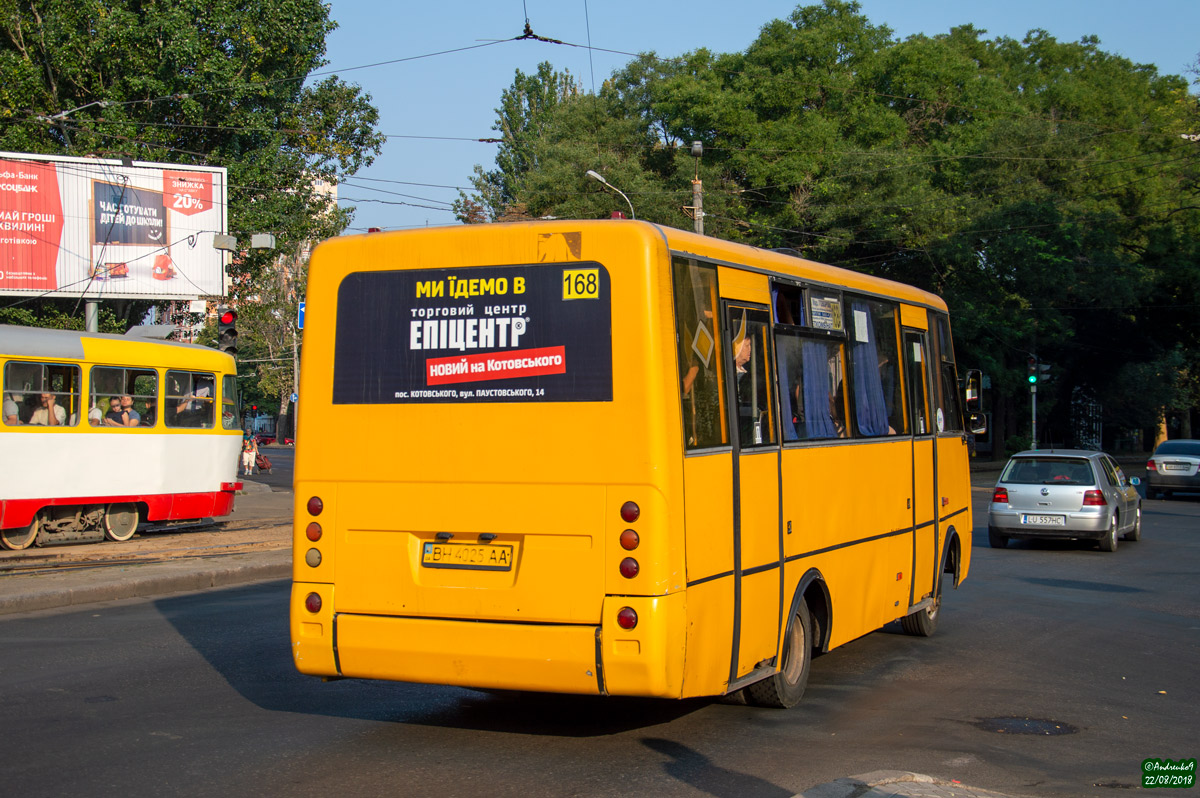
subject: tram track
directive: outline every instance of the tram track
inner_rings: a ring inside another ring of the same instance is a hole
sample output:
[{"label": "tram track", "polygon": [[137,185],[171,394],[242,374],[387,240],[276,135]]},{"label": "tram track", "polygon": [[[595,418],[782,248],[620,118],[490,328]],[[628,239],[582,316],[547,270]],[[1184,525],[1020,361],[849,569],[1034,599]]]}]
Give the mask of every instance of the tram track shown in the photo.
[{"label": "tram track", "polygon": [[202,521],[190,523],[146,526],[131,541],[116,543],[107,541],[32,548],[16,552],[0,552],[0,578],[7,576],[30,576],[92,571],[110,568],[128,568],[177,561],[218,560],[238,555],[286,549],[291,547],[291,526],[282,519],[264,519],[260,522],[242,523],[230,529],[228,522]]}]

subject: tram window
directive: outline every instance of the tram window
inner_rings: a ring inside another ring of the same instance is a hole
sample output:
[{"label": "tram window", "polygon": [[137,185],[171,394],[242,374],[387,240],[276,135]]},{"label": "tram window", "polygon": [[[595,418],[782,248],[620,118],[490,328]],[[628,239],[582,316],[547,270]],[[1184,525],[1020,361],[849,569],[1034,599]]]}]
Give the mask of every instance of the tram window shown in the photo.
[{"label": "tram window", "polygon": [[905,429],[903,418],[902,383],[898,366],[896,307],[889,303],[853,298],[850,302],[849,356],[851,364],[856,434],[863,437],[894,435]]},{"label": "tram window", "polygon": [[222,379],[222,394],[221,398],[222,406],[222,428],[227,429],[239,429],[238,397],[236,379],[235,375],[225,375]]},{"label": "tram window", "polygon": [[[88,423],[93,426],[128,428],[133,427],[152,427],[156,423],[158,388],[158,377],[155,370],[97,366],[92,368],[90,375]],[[111,405],[116,399],[116,406]]]},{"label": "tram window", "polygon": [[171,427],[200,428],[212,428],[214,424],[215,404],[215,375],[211,373],[188,372],[171,370],[166,372],[165,393],[165,412],[166,426]]},{"label": "tram window", "polygon": [[811,338],[792,331],[776,329],[775,340],[781,390],[786,392],[783,403],[784,413],[783,426],[784,438],[788,441],[828,439],[846,436],[846,415],[845,376],[843,344],[837,340]]},{"label": "tram window", "polygon": [[677,341],[685,444],[688,450],[727,446],[730,442],[725,421],[724,378],[722,372],[721,336],[717,310],[717,272],[716,267],[690,259],[674,258],[673,275]]},{"label": "tram window", "polygon": [[72,426],[78,423],[78,414],[80,403],[80,371],[77,366],[51,363],[35,363],[20,361],[9,361],[4,367],[4,421],[5,425]]}]

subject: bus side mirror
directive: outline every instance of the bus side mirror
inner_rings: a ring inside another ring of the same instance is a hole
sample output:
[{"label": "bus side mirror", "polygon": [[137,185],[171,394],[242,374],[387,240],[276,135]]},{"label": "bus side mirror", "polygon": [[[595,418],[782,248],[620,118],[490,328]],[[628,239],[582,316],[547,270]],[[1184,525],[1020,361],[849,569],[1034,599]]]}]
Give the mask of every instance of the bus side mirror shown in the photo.
[{"label": "bus side mirror", "polygon": [[982,375],[980,370],[968,370],[966,373],[965,396],[965,408],[969,414],[974,414],[982,410],[981,403],[981,393]]},{"label": "bus side mirror", "polygon": [[967,428],[972,434],[979,435],[987,434],[987,418],[982,412],[981,392],[982,388],[982,374],[980,370],[968,370],[966,374],[965,389],[965,408],[967,412]]},{"label": "bus side mirror", "polygon": [[987,420],[985,415],[981,413],[969,413],[967,419],[967,427],[969,432],[975,435],[984,435],[987,431]]}]

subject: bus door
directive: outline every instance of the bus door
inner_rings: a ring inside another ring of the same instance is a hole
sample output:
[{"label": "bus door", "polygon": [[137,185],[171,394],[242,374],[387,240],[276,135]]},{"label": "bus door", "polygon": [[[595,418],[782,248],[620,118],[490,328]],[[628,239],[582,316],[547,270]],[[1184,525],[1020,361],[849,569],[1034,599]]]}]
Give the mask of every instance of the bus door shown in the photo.
[{"label": "bus door", "polygon": [[[929,312],[930,329],[934,351],[930,354],[935,387],[932,395],[933,419],[937,436],[936,443],[937,486],[939,529],[939,544],[944,544],[949,528],[953,526],[960,531],[970,531],[973,524],[969,514],[970,498],[969,463],[966,434],[963,421],[954,353],[948,318],[945,314]],[[939,545],[934,566],[940,570],[942,545]]]},{"label": "bus door", "polygon": [[909,606],[916,604],[933,591],[937,570],[935,560],[941,552],[937,552],[936,459],[935,439],[936,431],[930,410],[931,380],[928,331],[905,327],[903,331],[905,371],[910,413],[910,424],[913,436],[913,550],[910,587]]},{"label": "bus door", "polygon": [[780,481],[781,455],[770,315],[765,307],[725,302],[727,402],[734,457],[734,558],[735,624],[729,682],[748,675],[758,667],[775,665],[781,624],[783,543],[781,525]]}]

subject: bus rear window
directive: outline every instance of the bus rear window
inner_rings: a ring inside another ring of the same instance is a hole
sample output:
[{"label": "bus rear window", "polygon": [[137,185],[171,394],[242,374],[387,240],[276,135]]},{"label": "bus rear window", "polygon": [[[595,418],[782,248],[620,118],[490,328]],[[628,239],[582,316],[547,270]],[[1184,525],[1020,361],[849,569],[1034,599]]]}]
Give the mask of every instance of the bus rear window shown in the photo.
[{"label": "bus rear window", "polygon": [[608,270],[596,262],[505,267],[349,273],[339,286],[333,396],[333,404],[374,404],[550,401],[612,401],[611,292]]}]

